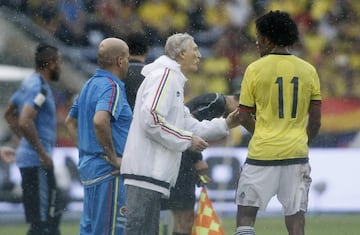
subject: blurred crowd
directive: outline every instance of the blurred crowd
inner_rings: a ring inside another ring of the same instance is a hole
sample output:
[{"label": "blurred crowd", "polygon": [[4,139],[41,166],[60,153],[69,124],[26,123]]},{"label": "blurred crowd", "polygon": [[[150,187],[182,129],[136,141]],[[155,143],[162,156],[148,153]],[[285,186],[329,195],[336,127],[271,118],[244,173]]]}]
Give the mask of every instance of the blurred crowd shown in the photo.
[{"label": "blurred crowd", "polygon": [[[356,79],[359,75],[360,53],[360,33],[357,29],[359,22],[360,2],[355,0],[301,0],[297,1],[287,0],[35,0],[29,1],[8,1],[8,5],[16,8],[26,14],[37,24],[54,36],[69,46],[87,49],[96,46],[104,37],[113,36],[124,38],[131,31],[144,31],[148,37],[151,47],[161,47],[168,35],[177,32],[187,32],[193,35],[201,50],[204,58],[202,68],[189,83],[188,96],[192,97],[201,93],[214,91],[228,93],[232,93],[238,90],[245,67],[258,56],[256,49],[253,20],[258,16],[270,10],[279,9],[287,11],[297,20],[301,34],[301,40],[292,51],[298,55],[310,61],[318,68],[322,83],[324,97],[360,96],[360,88]],[[96,58],[86,57],[90,60],[97,59]],[[209,85],[203,87],[204,82]]]},{"label": "blurred crowd", "polygon": [[[143,30],[146,34],[151,47],[162,47],[167,36],[175,32],[187,32],[193,35],[201,50],[204,58],[202,68],[189,83],[188,96],[192,97],[201,93],[214,91],[228,93],[232,93],[238,90],[245,67],[258,56],[255,43],[255,31],[253,22],[256,17],[270,10],[278,9],[287,11],[297,20],[301,34],[301,40],[292,52],[315,64],[321,77],[324,97],[360,97],[360,86],[356,79],[359,75],[360,61],[360,34],[358,28],[359,23],[360,1],[354,0],[301,0],[297,1],[287,0],[36,0],[28,1],[21,1],[8,1],[8,5],[15,7],[26,14],[37,24],[69,46],[87,49],[96,46],[104,37],[113,36],[124,38],[129,32]],[[204,82],[209,85],[203,87]]]}]

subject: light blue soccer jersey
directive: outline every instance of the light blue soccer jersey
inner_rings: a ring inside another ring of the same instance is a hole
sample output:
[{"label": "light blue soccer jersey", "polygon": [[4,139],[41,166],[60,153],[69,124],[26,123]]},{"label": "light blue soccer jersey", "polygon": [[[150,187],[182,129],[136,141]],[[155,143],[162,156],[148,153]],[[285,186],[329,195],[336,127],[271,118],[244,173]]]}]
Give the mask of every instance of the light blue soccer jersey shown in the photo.
[{"label": "light blue soccer jersey", "polygon": [[132,112],[127,100],[124,85],[125,84],[113,74],[105,70],[97,69],[95,75],[87,81],[73,105],[70,111],[69,115],[73,118],[77,119],[78,126],[79,170],[80,176],[82,181],[86,181],[107,175],[114,169],[109,163],[99,156],[104,152],[97,140],[93,124],[93,118],[96,112],[101,110],[109,112],[112,116],[111,125],[111,129],[115,150],[120,157],[123,152],[130,125],[132,118]]},{"label": "light blue soccer jersey", "polygon": [[[35,73],[25,79],[24,79],[18,90],[14,93],[10,99],[10,103],[16,105],[20,113],[24,106],[30,106],[37,109],[37,115],[34,121],[38,136],[47,153],[51,156],[56,142],[56,110],[54,98],[50,86],[38,73]],[[22,168],[25,167],[40,166],[39,156],[31,144],[23,137],[16,151],[16,159],[18,167]]]}]

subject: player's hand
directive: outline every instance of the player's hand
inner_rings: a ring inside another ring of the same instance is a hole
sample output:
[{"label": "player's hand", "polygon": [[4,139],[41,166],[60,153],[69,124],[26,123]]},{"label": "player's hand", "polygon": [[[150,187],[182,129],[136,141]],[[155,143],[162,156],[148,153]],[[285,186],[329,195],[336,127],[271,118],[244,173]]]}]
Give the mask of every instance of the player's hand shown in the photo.
[{"label": "player's hand", "polygon": [[227,113],[230,113],[238,108],[239,104],[239,100],[236,97],[236,95],[227,95],[225,96],[226,104],[226,109]]},{"label": "player's hand", "polygon": [[200,137],[198,136],[192,136],[192,140],[190,150],[196,152],[201,152],[209,146],[209,144],[204,140]]},{"label": "player's hand", "polygon": [[208,169],[208,164],[205,162],[207,161],[201,160],[199,162],[198,160],[195,164],[194,162],[194,167],[198,174],[201,175],[205,175],[207,173]]},{"label": "player's hand", "polygon": [[40,163],[41,163],[43,168],[47,170],[49,170],[53,168],[53,162],[51,158],[47,155],[40,155]]},{"label": "player's hand", "polygon": [[102,159],[103,158],[112,165],[115,169],[112,173],[113,175],[120,174],[121,159],[122,158],[118,157],[111,158],[106,155],[101,155]]},{"label": "player's hand", "polygon": [[10,164],[14,162],[15,160],[15,149],[11,147],[5,146],[1,147],[0,148],[0,156],[3,161],[7,164]]},{"label": "player's hand", "polygon": [[239,113],[238,109],[236,109],[230,113],[226,118],[226,122],[229,129],[231,129],[235,127],[240,125]]},{"label": "player's hand", "polygon": [[120,169],[121,165],[121,158],[119,157],[117,157],[113,160],[109,162],[117,169]]},{"label": "player's hand", "polygon": [[112,164],[116,169],[110,173],[113,175],[117,175],[120,174],[121,160],[121,158],[120,157],[116,157],[116,159],[114,163],[115,164]]}]

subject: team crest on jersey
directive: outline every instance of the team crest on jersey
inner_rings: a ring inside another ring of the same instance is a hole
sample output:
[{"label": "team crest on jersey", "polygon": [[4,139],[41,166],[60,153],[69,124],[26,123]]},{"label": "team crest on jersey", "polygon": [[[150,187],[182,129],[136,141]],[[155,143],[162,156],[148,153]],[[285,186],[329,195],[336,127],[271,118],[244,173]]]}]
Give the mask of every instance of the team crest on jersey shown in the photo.
[{"label": "team crest on jersey", "polygon": [[121,208],[120,206],[119,213],[123,216],[125,216],[127,208],[126,210],[126,206],[122,206]]}]

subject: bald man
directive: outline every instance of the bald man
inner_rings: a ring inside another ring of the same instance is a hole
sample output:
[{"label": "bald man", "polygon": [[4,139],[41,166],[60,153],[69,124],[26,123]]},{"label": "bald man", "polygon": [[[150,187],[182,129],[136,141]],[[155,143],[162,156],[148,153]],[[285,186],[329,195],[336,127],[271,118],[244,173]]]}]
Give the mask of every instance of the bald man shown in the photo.
[{"label": "bald man", "polygon": [[68,115],[65,122],[73,141],[77,144],[79,151],[79,161],[78,168],[81,180],[84,187],[84,203],[83,212],[80,224],[80,235],[98,235],[123,234],[125,222],[125,189],[123,179],[119,174],[121,160],[132,117],[132,112],[126,98],[123,80],[127,73],[129,61],[129,48],[123,40],[115,38],[107,38],[102,41],[98,48],[98,68],[93,76],[89,79],[81,90]]}]

